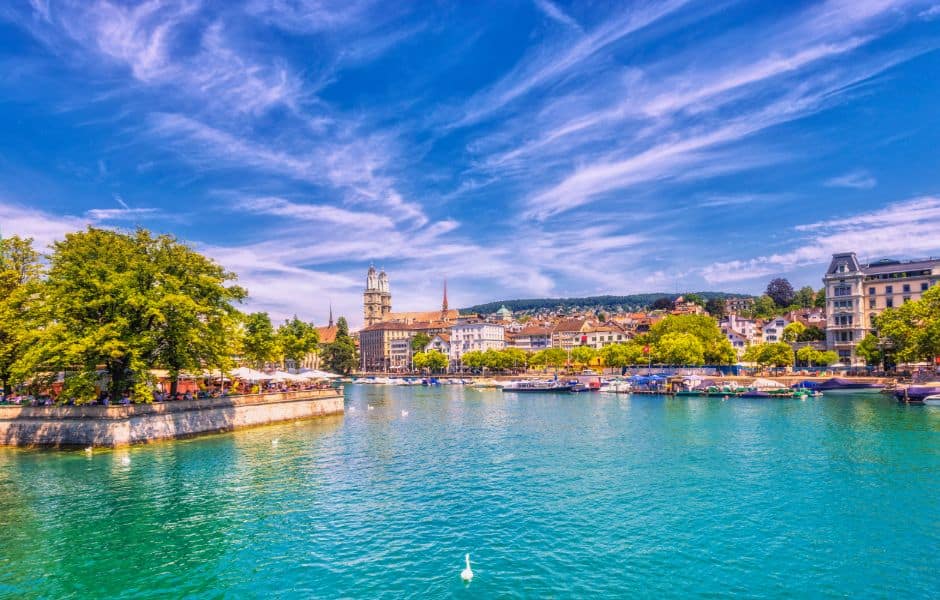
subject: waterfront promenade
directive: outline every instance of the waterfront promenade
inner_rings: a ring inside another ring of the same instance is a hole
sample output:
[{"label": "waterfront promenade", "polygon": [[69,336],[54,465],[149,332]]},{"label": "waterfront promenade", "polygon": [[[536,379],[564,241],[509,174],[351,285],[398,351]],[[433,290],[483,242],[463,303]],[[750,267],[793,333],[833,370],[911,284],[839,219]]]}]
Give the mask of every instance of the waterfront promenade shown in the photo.
[{"label": "waterfront promenade", "polygon": [[176,401],[159,403],[106,406],[97,405],[77,406],[58,405],[44,406],[0,405],[0,445],[17,446],[85,447],[90,446],[116,447],[167,439],[190,437],[199,434],[224,431],[278,422],[343,413],[343,388],[225,396],[216,398]]}]

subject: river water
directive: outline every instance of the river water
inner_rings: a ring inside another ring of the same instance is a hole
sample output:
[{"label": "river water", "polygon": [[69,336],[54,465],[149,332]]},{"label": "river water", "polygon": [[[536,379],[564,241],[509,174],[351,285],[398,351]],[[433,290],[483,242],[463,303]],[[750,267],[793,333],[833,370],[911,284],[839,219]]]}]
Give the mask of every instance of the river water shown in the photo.
[{"label": "river water", "polygon": [[[929,597],[940,593],[940,409],[901,406],[884,396],[835,396],[805,401],[677,398],[646,396],[516,394],[451,387],[348,386],[347,415],[115,451],[35,451],[0,449],[0,598],[317,597],[330,598],[573,597]],[[468,586],[459,581],[463,555],[469,551],[476,577]]]}]

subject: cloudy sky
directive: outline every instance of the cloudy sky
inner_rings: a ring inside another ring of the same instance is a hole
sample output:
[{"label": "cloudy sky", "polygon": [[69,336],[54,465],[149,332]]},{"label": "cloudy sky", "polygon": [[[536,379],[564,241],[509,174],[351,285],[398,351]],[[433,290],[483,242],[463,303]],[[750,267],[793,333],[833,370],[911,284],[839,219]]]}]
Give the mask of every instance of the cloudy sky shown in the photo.
[{"label": "cloudy sky", "polygon": [[389,271],[395,310],[435,308],[446,276],[453,306],[504,298],[686,290],[760,291],[774,275],[816,287],[831,252],[855,249],[863,258],[923,256],[940,253],[940,8],[938,1],[854,0],[773,3],[725,0],[629,2],[527,0],[410,2],[295,0],[153,0],[135,3],[98,0],[14,0],[0,4],[0,230],[35,237],[41,245],[85,224],[146,228],[175,234],[235,270],[253,295],[248,307],[325,322],[328,303],[359,325],[364,272],[371,261]]}]

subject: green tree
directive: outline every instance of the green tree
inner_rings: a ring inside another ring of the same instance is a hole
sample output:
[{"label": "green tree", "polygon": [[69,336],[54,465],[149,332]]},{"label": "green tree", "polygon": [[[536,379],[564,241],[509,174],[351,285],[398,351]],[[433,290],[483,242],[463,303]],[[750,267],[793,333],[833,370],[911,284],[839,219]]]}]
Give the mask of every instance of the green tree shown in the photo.
[{"label": "green tree", "polygon": [[596,350],[588,346],[577,346],[571,349],[571,358],[573,363],[579,365],[588,366],[597,354]]},{"label": "green tree", "polygon": [[782,340],[789,343],[793,343],[798,341],[800,336],[807,330],[806,326],[802,323],[798,321],[795,321],[785,326],[782,335]]},{"label": "green tree", "polygon": [[671,333],[687,333],[696,337],[702,345],[704,363],[713,365],[732,364],[738,359],[736,353],[730,342],[721,332],[715,319],[705,315],[670,315],[657,323],[652,327],[647,338],[637,339],[637,343],[645,343],[647,339],[655,347],[664,335]]},{"label": "green tree", "polygon": [[820,352],[811,346],[805,346],[800,348],[796,352],[796,359],[805,365],[809,366],[818,363]]},{"label": "green tree", "polygon": [[354,340],[349,334],[348,324],[344,317],[340,317],[337,321],[337,332],[334,341],[326,345],[323,351],[324,366],[332,372],[347,375],[357,368],[359,359]]},{"label": "green tree", "polygon": [[825,286],[816,293],[814,300],[814,307],[824,309],[826,308],[826,299]]},{"label": "green tree", "polygon": [[762,366],[774,366],[781,367],[794,365],[794,353],[791,347],[786,342],[777,342],[775,343],[763,343],[750,346],[746,349],[743,359],[746,362],[752,362]]},{"label": "green tree", "polygon": [[870,333],[856,346],[856,354],[862,357],[868,365],[873,366],[882,365],[884,358],[884,354],[882,344],[878,336]]},{"label": "green tree", "polygon": [[81,402],[92,399],[100,365],[105,369],[112,398],[132,390],[135,401],[150,401],[150,367],[162,367],[169,371],[174,384],[183,370],[201,368],[227,368],[230,359],[237,312],[232,304],[245,298],[245,290],[229,283],[236,276],[169,236],[155,236],[142,229],[127,233],[89,227],[86,231],[72,233],[53,245],[48,274],[41,291],[44,324],[21,363],[26,370],[65,371],[63,396]]},{"label": "green tree", "polygon": [[533,354],[529,361],[533,366],[541,366],[559,368],[567,363],[567,354],[562,348],[547,348]]},{"label": "green tree", "polygon": [[798,336],[797,341],[802,342],[825,341],[826,337],[825,332],[817,326],[812,325],[808,327]]},{"label": "green tree", "polygon": [[523,350],[515,347],[508,347],[501,351],[504,354],[506,367],[514,369],[523,368],[527,367],[529,355]]},{"label": "green tree", "polygon": [[609,367],[625,367],[642,363],[646,363],[646,356],[643,351],[643,346],[635,342],[618,344],[611,344],[602,348],[599,353],[605,365]]},{"label": "green tree", "polygon": [[696,304],[700,306],[705,307],[707,303],[705,298],[699,294],[693,293],[689,293],[683,296],[686,302]]},{"label": "green tree", "polygon": [[241,341],[242,347],[242,353],[247,362],[256,368],[262,368],[265,364],[274,360],[280,355],[274,328],[267,312],[254,312],[245,316]]},{"label": "green tree", "polygon": [[657,340],[654,346],[654,360],[658,363],[672,365],[702,365],[705,361],[705,347],[700,338],[691,333],[673,332],[665,334]]},{"label": "green tree", "polygon": [[431,340],[430,336],[423,332],[419,332],[412,337],[411,343],[411,347],[412,353],[415,353],[423,351],[426,349]]},{"label": "green tree", "polygon": [[507,360],[507,356],[501,351],[490,348],[483,352],[483,365],[487,368],[493,370],[502,370],[508,368]]},{"label": "green tree", "polygon": [[413,363],[416,369],[428,369],[432,372],[445,370],[449,363],[448,357],[437,349],[432,349],[423,352],[419,352],[413,355]]},{"label": "green tree", "polygon": [[472,369],[478,369],[483,367],[485,363],[483,351],[473,350],[475,351],[469,351],[461,355],[461,362],[464,367],[468,367]]},{"label": "green tree", "polygon": [[794,298],[793,303],[802,308],[812,308],[814,304],[816,294],[812,287],[808,286],[804,286],[797,291]]},{"label": "green tree", "polygon": [[32,327],[33,316],[30,309],[34,302],[41,274],[41,270],[38,253],[32,248],[32,239],[14,236],[9,238],[0,238],[0,387],[4,391],[0,398],[10,394],[10,387],[14,381],[14,365],[24,356]]},{"label": "green tree", "polygon": [[750,313],[751,317],[766,319],[775,316],[778,312],[778,308],[772,297],[765,295],[763,295],[756,299]]},{"label": "green tree", "polygon": [[818,358],[817,356],[816,364],[820,366],[830,366],[835,364],[839,362],[840,358],[837,352],[830,350],[820,352]]},{"label": "green tree", "polygon": [[277,328],[276,337],[277,343],[284,361],[293,361],[297,365],[309,354],[317,350],[319,343],[319,334],[316,328],[310,323],[302,321],[296,315]]},{"label": "green tree", "polygon": [[724,299],[718,298],[713,298],[706,301],[705,308],[706,312],[711,316],[715,318],[719,318],[724,315],[726,307],[726,303]]},{"label": "green tree", "polygon": [[933,286],[923,294],[919,300],[905,303],[899,307],[887,309],[876,318],[875,325],[880,335],[888,341],[894,357],[898,362],[910,362],[933,361],[936,356],[940,356],[940,286]]}]

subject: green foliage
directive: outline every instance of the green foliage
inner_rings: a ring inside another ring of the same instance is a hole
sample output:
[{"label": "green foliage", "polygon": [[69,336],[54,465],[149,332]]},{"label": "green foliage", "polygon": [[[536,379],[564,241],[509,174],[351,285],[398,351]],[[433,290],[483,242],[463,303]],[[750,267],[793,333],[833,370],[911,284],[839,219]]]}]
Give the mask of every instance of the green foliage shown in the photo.
[{"label": "green foliage", "polygon": [[705,347],[701,339],[692,333],[676,332],[663,334],[656,342],[654,348],[654,361],[660,364],[677,365],[701,365],[705,363]]},{"label": "green foliage", "polygon": [[89,227],[86,231],[72,233],[53,245],[48,275],[41,287],[41,301],[35,309],[38,328],[27,353],[19,363],[23,372],[65,371],[64,395],[80,402],[90,400],[100,365],[108,375],[110,395],[115,399],[130,390],[136,401],[150,401],[150,367],[167,368],[175,381],[182,369],[227,368],[231,356],[237,312],[232,304],[246,297],[243,288],[228,284],[236,276],[169,236],[154,236],[144,230],[126,233]]},{"label": "green foliage", "polygon": [[[654,355],[662,356],[662,350],[657,354],[655,348],[660,342],[662,337],[670,333],[686,333],[692,335],[700,342],[703,354],[702,359],[705,364],[732,364],[736,361],[737,355],[729,340],[722,334],[715,319],[705,315],[671,315],[656,323],[650,330],[648,339],[654,347]],[[689,356],[696,357],[697,347],[693,346],[690,350]],[[639,344],[646,340],[637,340]]]},{"label": "green foliage", "polygon": [[882,364],[884,359],[884,352],[880,341],[877,335],[869,333],[859,344],[856,348],[856,354],[864,359],[868,365],[873,366]]},{"label": "green foliage", "polygon": [[484,353],[481,351],[475,350],[464,353],[461,357],[461,362],[464,367],[478,369],[483,367],[485,363]]},{"label": "green foliage", "polygon": [[801,342],[824,341],[826,338],[825,331],[815,326],[809,326],[798,336],[797,341]]},{"label": "green foliage", "polygon": [[423,332],[419,332],[412,337],[411,343],[411,347],[412,353],[416,353],[422,351],[427,347],[431,340],[430,336]]},{"label": "green foliage", "polygon": [[313,324],[302,321],[295,315],[277,328],[276,339],[284,361],[291,360],[298,364],[304,357],[318,349],[319,339],[319,334]]},{"label": "green foliage", "polygon": [[41,271],[38,253],[32,248],[32,240],[14,237],[0,239],[0,388],[3,388],[3,394],[9,394],[11,384],[22,382],[23,376],[14,377],[14,366],[24,356],[31,333],[31,307],[35,300]]},{"label": "green foliage", "polygon": [[799,338],[807,329],[803,323],[796,321],[785,326],[785,327],[782,333],[782,340],[786,342],[793,343],[799,340]]},{"label": "green foliage", "polygon": [[604,364],[609,367],[624,367],[648,362],[647,361],[647,356],[643,351],[643,346],[635,342],[629,342],[627,343],[611,344],[603,347],[599,352]]},{"label": "green foliage", "polygon": [[586,366],[590,364],[593,359],[597,356],[596,350],[588,346],[577,346],[573,348],[572,347],[570,356],[573,363],[577,365]]},{"label": "green foliage", "polygon": [[768,319],[778,314],[778,306],[770,296],[764,295],[755,300],[753,307],[749,312],[749,317],[756,318]]},{"label": "green foliage", "polygon": [[329,371],[346,375],[357,368],[359,361],[358,353],[353,339],[349,334],[348,325],[345,317],[340,317],[337,321],[337,332],[334,341],[326,345],[323,351],[323,357],[324,365]]},{"label": "green foliage", "polygon": [[535,353],[529,360],[529,364],[536,366],[560,368],[566,364],[567,360],[567,354],[562,348],[546,348]]},{"label": "green foliage", "polygon": [[808,286],[805,286],[796,292],[793,302],[796,305],[800,308],[811,308],[814,306],[816,294],[812,287]]},{"label": "green foliage", "polygon": [[713,298],[706,301],[705,308],[706,312],[713,317],[718,318],[724,314],[726,307],[726,303],[725,299]]},{"label": "green foliage", "polygon": [[766,343],[756,344],[748,347],[745,352],[743,358],[744,362],[751,362],[763,366],[778,366],[776,367],[791,366],[794,364],[794,353],[790,345],[784,342],[778,342],[774,343]]},{"label": "green foliage", "polygon": [[932,362],[935,356],[940,356],[940,286],[935,285],[925,292],[919,300],[908,302],[898,307],[888,309],[876,318],[876,327],[881,335],[889,341],[895,360],[904,363],[927,361]]},{"label": "green foliage", "polygon": [[816,293],[813,306],[817,308],[826,309],[826,297],[825,286]]},{"label": "green foliage", "polygon": [[275,360],[280,355],[274,328],[268,314],[264,312],[256,312],[245,315],[241,342],[242,346],[242,354],[249,364],[256,368],[262,368],[264,364]]},{"label": "green foliage", "polygon": [[432,372],[445,370],[449,363],[449,360],[447,356],[438,350],[432,349],[427,351],[419,352],[413,355],[413,363],[415,368],[421,370],[428,369]]},{"label": "green foliage", "polygon": [[706,305],[707,301],[702,295],[695,293],[689,293],[684,295],[684,299],[686,302],[696,304],[703,307]]}]

